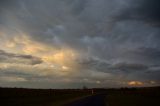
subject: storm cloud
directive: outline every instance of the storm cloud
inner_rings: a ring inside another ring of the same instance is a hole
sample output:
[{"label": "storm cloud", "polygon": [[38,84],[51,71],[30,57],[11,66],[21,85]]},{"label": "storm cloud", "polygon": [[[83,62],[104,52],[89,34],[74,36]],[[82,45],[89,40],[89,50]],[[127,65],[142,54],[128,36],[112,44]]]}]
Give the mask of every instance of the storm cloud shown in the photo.
[{"label": "storm cloud", "polygon": [[[58,70],[64,72],[71,71],[69,80],[75,80],[74,84],[80,79],[85,79],[84,82],[95,82],[104,80],[106,85],[115,85],[111,82],[114,82],[116,86],[123,86],[122,82],[133,80],[148,81],[155,80],[159,84],[160,51],[160,9],[158,0],[44,0],[15,0],[14,2],[9,0],[2,0],[0,4],[0,37],[4,39],[0,42],[1,46],[2,45],[5,45],[1,42],[6,41],[11,42],[8,48],[4,48],[0,46],[2,50],[0,52],[0,62],[12,62],[14,61],[18,63],[23,61],[23,63],[32,65],[43,64],[58,68],[52,70]],[[18,49],[20,52],[20,49],[24,50],[27,45],[27,54],[23,50],[22,55],[11,53],[10,52]],[[103,74],[107,76],[102,80],[99,75]],[[27,36],[27,39],[22,39],[18,36]],[[36,42],[35,47],[33,42]],[[58,75],[53,74],[53,77]]]},{"label": "storm cloud", "polygon": [[135,4],[133,5],[123,12],[122,13],[119,18],[119,19],[126,20],[126,19],[139,20],[144,21],[150,24],[151,25],[157,25],[157,27],[159,27],[160,13],[160,8],[159,6],[160,2],[157,0],[150,1],[151,0],[136,0],[131,2]]}]

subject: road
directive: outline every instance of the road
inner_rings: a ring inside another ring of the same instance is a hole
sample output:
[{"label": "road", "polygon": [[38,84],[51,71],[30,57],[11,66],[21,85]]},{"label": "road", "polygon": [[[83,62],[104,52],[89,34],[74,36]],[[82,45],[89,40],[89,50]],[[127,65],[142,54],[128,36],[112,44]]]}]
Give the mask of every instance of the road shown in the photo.
[{"label": "road", "polygon": [[105,103],[105,96],[107,95],[103,94],[98,94],[96,95],[90,96],[80,100],[78,100],[72,103],[65,105],[66,106],[106,106]]}]

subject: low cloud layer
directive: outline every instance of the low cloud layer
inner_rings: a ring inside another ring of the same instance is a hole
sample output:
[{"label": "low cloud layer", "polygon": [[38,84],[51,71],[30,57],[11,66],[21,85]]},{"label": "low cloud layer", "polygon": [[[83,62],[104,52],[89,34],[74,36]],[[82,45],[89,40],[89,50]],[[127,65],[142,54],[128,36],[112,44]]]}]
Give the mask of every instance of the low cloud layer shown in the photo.
[{"label": "low cloud layer", "polygon": [[29,55],[23,55],[11,53],[8,53],[2,50],[0,50],[0,63],[14,63],[27,64],[32,65],[41,64],[43,62],[40,58]]}]

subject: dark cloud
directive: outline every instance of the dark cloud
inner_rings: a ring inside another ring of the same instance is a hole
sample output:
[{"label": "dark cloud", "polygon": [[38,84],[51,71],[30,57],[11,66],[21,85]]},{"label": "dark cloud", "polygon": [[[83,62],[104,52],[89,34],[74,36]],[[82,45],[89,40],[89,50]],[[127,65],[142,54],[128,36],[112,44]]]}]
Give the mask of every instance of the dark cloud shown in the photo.
[{"label": "dark cloud", "polygon": [[124,10],[124,12],[122,12],[122,13],[119,17],[120,20],[132,19],[133,20],[139,20],[144,21],[150,23],[150,25],[158,25],[159,27],[160,23],[160,9],[159,4],[160,6],[160,1],[156,0],[135,0],[133,1],[132,1],[129,8]]},{"label": "dark cloud", "polygon": [[[14,1],[6,0],[1,0],[0,3],[0,7],[1,5],[0,9],[1,8],[3,7],[4,8],[6,6],[10,8],[10,6],[13,6],[14,5]],[[18,0],[15,1],[17,2]]]},{"label": "dark cloud", "polygon": [[107,70],[110,65],[110,64],[105,61],[98,59],[97,59],[93,57],[90,57],[86,58],[82,58],[78,60],[77,61],[79,65],[80,63],[81,67],[82,68],[96,71],[106,72],[109,70]]},{"label": "dark cloud", "polygon": [[130,50],[126,50],[123,54],[121,54],[122,57],[127,59],[131,60],[136,63],[140,63],[150,65],[159,65],[160,63],[160,54],[159,56],[160,52],[160,49],[158,48],[151,48],[142,47],[134,49]]},{"label": "dark cloud", "polygon": [[6,52],[2,50],[0,50],[0,63],[15,63],[28,64],[32,65],[41,64],[43,62],[40,58],[29,55],[25,55],[10,53]]},{"label": "dark cloud", "polygon": [[116,64],[109,68],[113,70],[115,69],[116,70],[120,70],[126,72],[124,71],[129,72],[133,72],[138,71],[147,70],[148,68],[149,67],[142,64],[135,64],[123,63],[119,63],[117,64]]}]

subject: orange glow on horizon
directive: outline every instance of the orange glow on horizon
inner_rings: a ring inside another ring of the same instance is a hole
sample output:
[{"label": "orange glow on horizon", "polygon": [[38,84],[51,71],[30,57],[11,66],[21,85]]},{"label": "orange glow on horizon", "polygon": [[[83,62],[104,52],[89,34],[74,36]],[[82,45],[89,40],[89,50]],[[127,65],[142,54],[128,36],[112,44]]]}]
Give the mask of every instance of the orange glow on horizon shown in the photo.
[{"label": "orange glow on horizon", "polygon": [[143,84],[143,82],[137,81],[132,81],[128,82],[128,85],[131,86],[142,86]]}]

